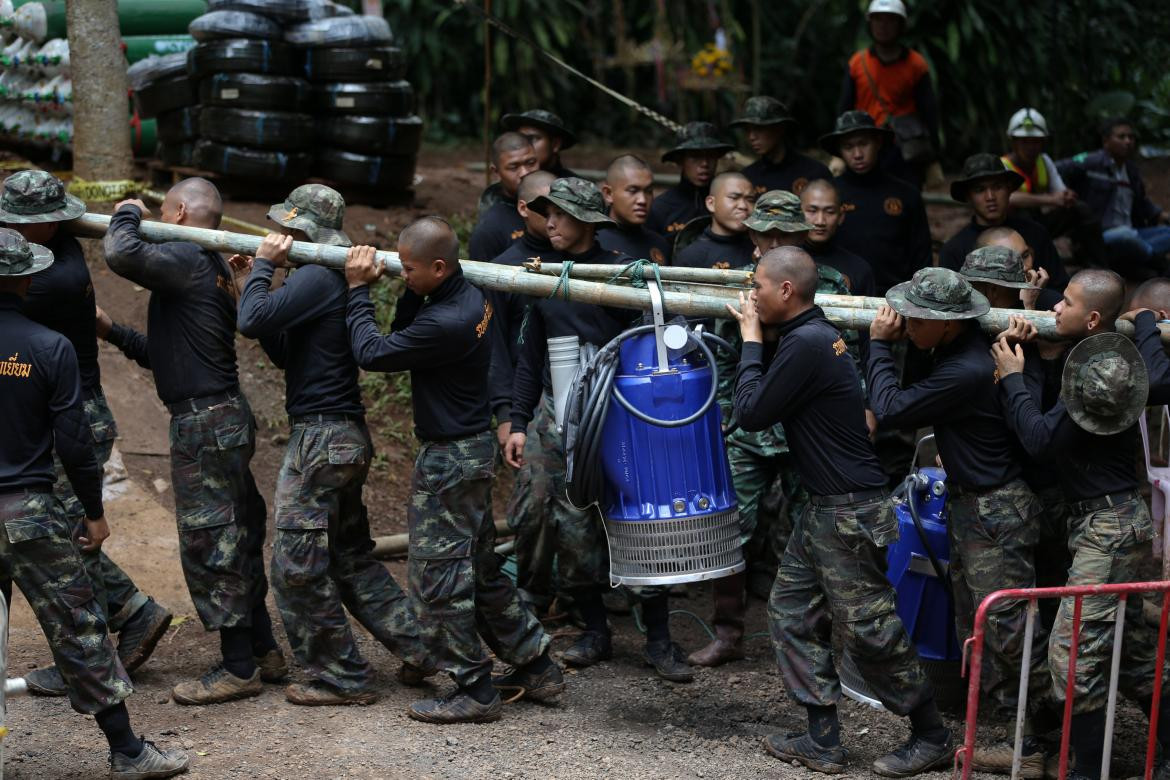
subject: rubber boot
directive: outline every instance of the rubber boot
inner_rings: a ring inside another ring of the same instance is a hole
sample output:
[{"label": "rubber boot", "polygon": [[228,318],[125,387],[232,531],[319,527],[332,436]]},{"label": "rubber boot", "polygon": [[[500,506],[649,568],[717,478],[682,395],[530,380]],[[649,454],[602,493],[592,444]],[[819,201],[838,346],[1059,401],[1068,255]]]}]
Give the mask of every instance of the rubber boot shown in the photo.
[{"label": "rubber boot", "polygon": [[716,636],[708,645],[690,654],[687,659],[688,663],[694,666],[714,667],[731,661],[744,659],[742,644],[744,630],[746,573],[741,572],[713,581],[714,608],[714,628]]}]

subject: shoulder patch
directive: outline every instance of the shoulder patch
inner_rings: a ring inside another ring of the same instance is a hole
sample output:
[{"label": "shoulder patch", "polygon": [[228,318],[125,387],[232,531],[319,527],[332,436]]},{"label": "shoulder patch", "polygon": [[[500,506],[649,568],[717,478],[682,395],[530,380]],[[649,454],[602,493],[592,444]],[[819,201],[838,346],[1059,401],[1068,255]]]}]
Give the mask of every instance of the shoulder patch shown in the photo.
[{"label": "shoulder patch", "polygon": [[846,213],[852,212],[856,210],[857,208],[856,204],[849,202],[841,202],[841,210]]},{"label": "shoulder patch", "polygon": [[666,229],[668,233],[674,233],[679,231],[686,227],[686,223],[680,222],[676,222],[667,226]]},{"label": "shoulder patch", "polygon": [[490,303],[485,300],[484,303],[484,312],[482,320],[477,324],[475,328],[477,339],[482,339],[486,332],[489,324],[494,312]]},{"label": "shoulder patch", "polygon": [[846,342],[840,336],[832,345],[835,356],[839,357],[845,354],[847,350]]},{"label": "shoulder patch", "polygon": [[510,237],[513,241],[520,238],[524,235],[524,229],[516,230],[511,232]]},{"label": "shoulder patch", "polygon": [[799,177],[793,181],[791,190],[793,194],[800,195],[809,183],[809,180],[805,177]]},{"label": "shoulder patch", "polygon": [[899,216],[903,213],[904,208],[902,200],[897,197],[890,197],[885,200],[883,206],[886,214],[894,217]]}]

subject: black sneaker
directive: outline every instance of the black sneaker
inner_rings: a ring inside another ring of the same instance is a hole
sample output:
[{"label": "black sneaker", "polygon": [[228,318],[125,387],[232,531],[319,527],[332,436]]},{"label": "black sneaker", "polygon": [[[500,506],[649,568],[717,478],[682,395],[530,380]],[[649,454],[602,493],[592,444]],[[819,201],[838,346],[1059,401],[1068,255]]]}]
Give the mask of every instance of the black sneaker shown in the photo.
[{"label": "black sneaker", "polygon": [[842,746],[824,747],[817,743],[808,732],[788,734],[785,738],[775,734],[766,738],[764,744],[767,751],[775,757],[826,774],[840,774],[846,769],[848,753]]},{"label": "black sneaker", "polygon": [[32,671],[24,677],[29,693],[36,696],[55,697],[65,696],[68,692],[68,688],[56,666],[51,666]]},{"label": "black sneaker", "polygon": [[612,642],[609,634],[595,631],[585,631],[569,648],[565,650],[562,657],[567,664],[577,667],[587,667],[612,657]]},{"label": "black sneaker", "polygon": [[677,644],[669,639],[645,643],[644,658],[647,664],[651,665],[660,677],[669,681],[682,683],[694,681],[694,674],[692,668],[687,664],[685,655]]},{"label": "black sneaker", "polygon": [[486,704],[482,704],[461,689],[457,688],[442,698],[419,700],[408,707],[408,717],[419,721],[436,724],[469,723],[484,723],[498,721],[502,714],[502,703],[499,695],[494,696],[493,700]]},{"label": "black sneaker", "polygon": [[173,615],[171,611],[160,605],[152,599],[148,599],[147,603],[134,614],[123,626],[118,635],[117,653],[127,672],[132,672],[143,665],[150,657],[160,639],[164,636],[172,621]]},{"label": "black sneaker", "polygon": [[110,777],[126,780],[145,780],[166,778],[187,772],[189,765],[189,757],[184,751],[177,749],[160,749],[148,740],[143,740],[143,750],[137,757],[130,757],[120,753],[112,753],[109,758],[110,766]]},{"label": "black sneaker", "polygon": [[948,732],[945,742],[940,744],[927,742],[914,735],[904,744],[890,753],[876,760],[872,766],[873,772],[885,777],[910,777],[934,769],[950,765],[954,758],[954,747],[953,736]]},{"label": "black sneaker", "polygon": [[559,697],[566,688],[562,671],[555,663],[551,663],[543,672],[535,673],[528,671],[526,667],[514,668],[502,675],[492,677],[492,683],[506,703],[511,703],[523,698],[539,701],[552,701]]}]

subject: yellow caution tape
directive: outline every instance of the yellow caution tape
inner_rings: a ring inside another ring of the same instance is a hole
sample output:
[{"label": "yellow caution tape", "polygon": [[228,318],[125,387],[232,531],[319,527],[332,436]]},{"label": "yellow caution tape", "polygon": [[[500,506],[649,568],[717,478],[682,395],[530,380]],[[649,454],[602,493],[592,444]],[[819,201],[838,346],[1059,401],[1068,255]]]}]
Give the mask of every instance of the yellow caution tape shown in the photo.
[{"label": "yellow caution tape", "polygon": [[139,192],[147,187],[143,183],[131,180],[105,181],[89,181],[75,177],[69,183],[67,188],[70,193],[86,201],[106,202],[119,200],[133,193]]}]

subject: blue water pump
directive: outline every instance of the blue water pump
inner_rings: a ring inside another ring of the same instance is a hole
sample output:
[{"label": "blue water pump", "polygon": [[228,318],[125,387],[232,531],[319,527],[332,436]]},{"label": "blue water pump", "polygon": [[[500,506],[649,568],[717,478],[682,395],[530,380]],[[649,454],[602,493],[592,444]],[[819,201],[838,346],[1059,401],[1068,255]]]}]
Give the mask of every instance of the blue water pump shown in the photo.
[{"label": "blue water pump", "polygon": [[[570,501],[581,508],[594,504],[601,508],[610,549],[610,577],[612,584],[639,585],[670,584],[717,578],[744,570],[737,504],[721,430],[721,414],[715,399],[717,381],[711,343],[726,343],[709,333],[680,324],[665,325],[657,308],[655,324],[632,328],[611,341],[580,372],[569,396],[565,419],[565,445],[568,458],[567,486]],[[658,300],[657,288],[651,284],[652,298]]]}]

